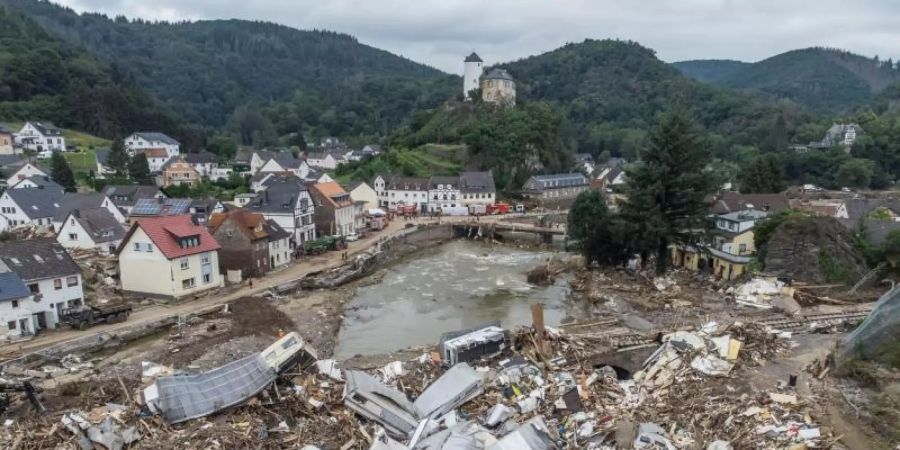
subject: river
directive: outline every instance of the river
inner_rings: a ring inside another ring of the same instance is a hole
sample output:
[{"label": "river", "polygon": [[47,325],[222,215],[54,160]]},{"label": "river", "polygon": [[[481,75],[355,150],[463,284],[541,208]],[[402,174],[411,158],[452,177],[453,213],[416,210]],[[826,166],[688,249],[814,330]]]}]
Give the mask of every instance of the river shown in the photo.
[{"label": "river", "polygon": [[531,324],[530,304],[537,302],[545,303],[545,324],[558,325],[567,315],[569,290],[568,281],[560,278],[551,286],[535,286],[526,282],[525,271],[547,258],[551,253],[523,250],[505,246],[494,246],[463,240],[457,240],[426,251],[420,255],[392,265],[379,283],[358,288],[354,296],[345,307],[344,318],[338,335],[335,357],[341,360],[359,354],[379,354],[425,344],[437,344],[440,334],[498,320],[506,327]]}]

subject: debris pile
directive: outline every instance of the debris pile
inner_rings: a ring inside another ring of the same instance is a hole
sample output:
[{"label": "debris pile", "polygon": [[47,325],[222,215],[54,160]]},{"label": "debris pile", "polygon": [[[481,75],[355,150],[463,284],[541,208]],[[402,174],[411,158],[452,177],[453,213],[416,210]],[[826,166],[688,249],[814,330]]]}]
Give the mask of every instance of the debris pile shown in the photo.
[{"label": "debris pile", "polygon": [[[379,450],[506,449],[541,450],[571,448],[609,449],[630,446],[649,449],[786,447],[799,443],[811,448],[828,446],[832,432],[815,424],[813,412],[789,385],[757,392],[740,387],[745,372],[777,356],[788,344],[777,331],[738,323],[725,326],[711,322],[698,329],[684,329],[661,336],[659,345],[632,376],[610,365],[593,365],[594,343],[549,327],[530,327],[507,331],[492,325],[443,336],[437,353],[427,352],[414,359],[366,369],[341,369],[335,360],[319,360],[296,333],[289,333],[265,350],[202,373],[176,376],[171,368],[147,363],[143,367],[144,380],[138,385],[121,385],[120,405],[107,397],[91,397],[83,407],[18,419],[0,430],[0,448],[171,448],[200,449],[239,448],[375,449]],[[453,355],[454,362],[444,361],[446,355]]]}]

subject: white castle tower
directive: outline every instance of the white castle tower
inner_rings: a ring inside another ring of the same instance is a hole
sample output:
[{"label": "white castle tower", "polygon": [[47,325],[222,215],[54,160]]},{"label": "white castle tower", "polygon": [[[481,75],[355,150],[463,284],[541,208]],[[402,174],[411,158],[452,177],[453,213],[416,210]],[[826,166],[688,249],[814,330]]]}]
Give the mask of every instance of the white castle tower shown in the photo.
[{"label": "white castle tower", "polygon": [[483,60],[474,52],[464,59],[464,84],[463,88],[465,100],[471,100],[470,95],[471,91],[480,87],[480,81],[483,71]]}]

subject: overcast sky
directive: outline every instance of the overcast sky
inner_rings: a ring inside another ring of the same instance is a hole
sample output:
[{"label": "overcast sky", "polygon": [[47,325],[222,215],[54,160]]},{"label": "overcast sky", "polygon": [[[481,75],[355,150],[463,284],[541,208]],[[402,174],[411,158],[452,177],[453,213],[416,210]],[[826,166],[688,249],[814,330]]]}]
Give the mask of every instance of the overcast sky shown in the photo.
[{"label": "overcast sky", "polygon": [[171,21],[231,18],[271,21],[303,29],[329,29],[354,35],[362,42],[453,73],[461,73],[463,57],[474,49],[489,64],[513,60],[554,49],[568,42],[579,42],[587,38],[615,38],[633,40],[653,49],[665,61],[717,58],[756,61],[787,50],[812,46],[839,47],[869,56],[879,55],[883,59],[900,57],[900,0],[858,0],[851,2],[834,0],[427,0],[55,0],[76,10]]}]

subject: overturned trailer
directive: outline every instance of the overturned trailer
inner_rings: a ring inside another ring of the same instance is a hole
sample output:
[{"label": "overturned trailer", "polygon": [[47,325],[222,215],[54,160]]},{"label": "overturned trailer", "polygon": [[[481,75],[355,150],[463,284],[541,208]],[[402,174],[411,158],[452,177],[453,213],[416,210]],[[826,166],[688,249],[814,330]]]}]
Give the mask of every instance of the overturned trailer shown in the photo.
[{"label": "overturned trailer", "polygon": [[170,423],[177,423],[206,416],[241,403],[256,395],[274,381],[279,374],[298,366],[304,367],[316,361],[315,352],[309,348],[297,333],[289,333],[263,351],[200,374],[160,377],[143,391],[144,402],[151,411],[161,415]]},{"label": "overturned trailer", "polygon": [[441,336],[439,346],[441,357],[441,364],[446,368],[462,362],[468,362],[477,360],[487,356],[498,354],[506,348],[508,343],[508,338],[505,330],[500,327],[499,321],[469,329],[446,333]]}]

